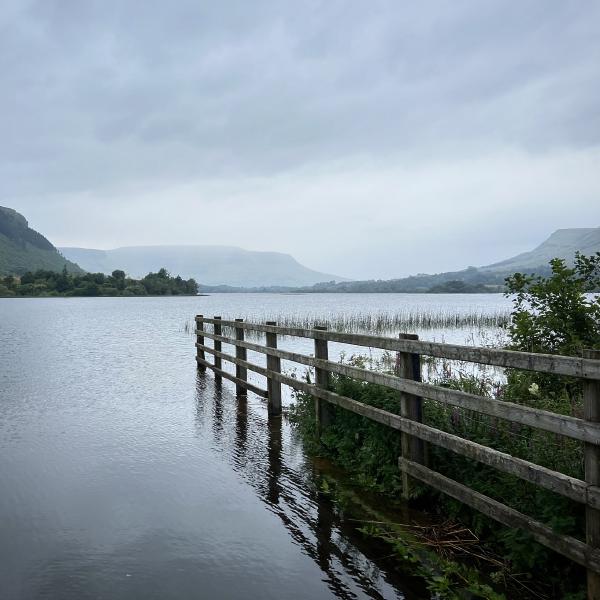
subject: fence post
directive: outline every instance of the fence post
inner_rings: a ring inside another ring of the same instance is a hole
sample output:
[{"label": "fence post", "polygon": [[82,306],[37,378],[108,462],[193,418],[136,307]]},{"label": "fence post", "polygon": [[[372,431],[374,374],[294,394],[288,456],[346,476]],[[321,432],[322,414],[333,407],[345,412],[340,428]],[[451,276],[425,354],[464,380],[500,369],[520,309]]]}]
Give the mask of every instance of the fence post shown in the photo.
[{"label": "fence post", "polygon": [[[222,358],[215,355],[214,358],[214,365],[215,369],[222,370]],[[214,334],[221,336],[222,334],[222,327],[220,323],[214,323]],[[221,341],[214,340],[214,347],[215,351],[221,352],[222,348],[222,344]],[[221,381],[221,376],[215,371],[214,375],[216,381]],[[221,320],[221,316],[214,316],[214,320]]]},{"label": "fence post", "polygon": [[[236,377],[244,381],[247,381],[247,368],[236,364]],[[236,358],[247,361],[247,349],[236,345]],[[235,337],[237,341],[244,341],[244,329],[241,327],[235,327]],[[247,395],[247,390],[242,384],[236,384],[236,394],[238,397]],[[243,319],[236,319],[236,322],[243,322]]]},{"label": "fence post", "polygon": [[[315,398],[315,413],[317,428],[317,434],[320,439],[323,430],[331,424],[333,420],[333,407],[326,401],[319,398]],[[314,339],[315,358],[323,360],[329,360],[328,349],[328,343],[327,339]],[[318,387],[328,389],[330,385],[330,372],[324,369],[319,368],[315,368],[315,382]],[[327,326],[315,326],[314,330],[327,331]]]},{"label": "fence post", "polygon": [[[196,343],[204,345],[205,341],[203,334],[203,324],[202,320],[204,315],[196,315],[195,323],[196,327],[197,336]],[[197,358],[205,360],[205,352],[201,348],[197,348]],[[206,370],[206,366],[197,361],[197,366],[200,371],[205,372]]]},{"label": "fence post", "polygon": [[[395,375],[401,378],[417,381],[421,381],[421,362],[419,354],[404,352],[397,352]],[[402,456],[420,464],[425,464],[425,449],[424,442],[418,438],[401,432]],[[422,398],[411,394],[400,392],[400,412],[402,417],[422,423]],[[410,486],[408,474],[404,470],[402,474],[403,490],[402,495],[407,500],[410,495]],[[418,340],[418,334],[399,334],[399,339],[412,340]]]},{"label": "fence post", "polygon": [[[594,422],[600,422],[600,380],[584,380],[583,400],[584,404],[584,420]],[[585,443],[585,480],[590,485],[596,486],[600,485],[600,445]],[[586,506],[586,541],[592,548],[600,548],[600,510]],[[588,600],[600,600],[600,573],[588,569],[587,580]],[[600,359],[600,350],[594,350],[584,349],[582,358],[595,359]]]},{"label": "fence post", "polygon": [[[269,416],[281,415],[281,383],[275,380],[271,377],[267,377],[268,403],[268,410]],[[267,369],[275,373],[281,373],[281,358],[267,354]],[[270,348],[277,348],[277,333],[273,332],[266,332],[266,346]],[[265,324],[272,326],[276,326],[277,322],[269,321]]]}]

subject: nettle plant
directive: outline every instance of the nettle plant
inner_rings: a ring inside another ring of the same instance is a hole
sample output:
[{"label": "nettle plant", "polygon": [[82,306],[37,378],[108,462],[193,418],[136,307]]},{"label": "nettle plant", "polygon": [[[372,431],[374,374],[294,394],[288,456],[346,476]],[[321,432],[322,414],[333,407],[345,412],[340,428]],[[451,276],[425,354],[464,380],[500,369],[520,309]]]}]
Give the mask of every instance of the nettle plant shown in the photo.
[{"label": "nettle plant", "polygon": [[[600,349],[600,295],[594,292],[600,291],[600,252],[590,256],[576,253],[573,267],[568,267],[563,259],[555,259],[550,262],[551,273],[548,277],[517,273],[507,279],[507,296],[513,297],[513,309],[508,327],[509,348],[522,351],[580,356],[585,348]],[[575,379],[550,375],[518,372],[509,372],[506,394],[511,400],[551,407],[557,411],[575,413],[580,409],[581,385]]]}]

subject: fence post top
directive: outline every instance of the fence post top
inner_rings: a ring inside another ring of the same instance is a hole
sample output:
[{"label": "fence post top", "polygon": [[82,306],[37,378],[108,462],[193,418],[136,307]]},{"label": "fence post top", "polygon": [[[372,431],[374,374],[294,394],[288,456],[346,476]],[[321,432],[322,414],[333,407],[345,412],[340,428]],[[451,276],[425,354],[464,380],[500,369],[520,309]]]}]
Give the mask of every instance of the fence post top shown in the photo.
[{"label": "fence post top", "polygon": [[420,337],[416,334],[402,333],[399,334],[398,335],[399,339],[412,340],[418,340],[419,338]]}]

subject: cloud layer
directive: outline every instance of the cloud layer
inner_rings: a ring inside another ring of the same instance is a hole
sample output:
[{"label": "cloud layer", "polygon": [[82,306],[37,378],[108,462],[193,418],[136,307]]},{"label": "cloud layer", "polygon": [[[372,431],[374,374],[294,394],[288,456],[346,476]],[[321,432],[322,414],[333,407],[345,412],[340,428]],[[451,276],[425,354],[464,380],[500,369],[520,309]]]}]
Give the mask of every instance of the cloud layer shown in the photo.
[{"label": "cloud layer", "polygon": [[354,277],[387,277],[491,262],[533,245],[559,226],[600,226],[600,35],[600,5],[595,2],[335,2],[150,2],[41,0],[6,2],[0,18],[0,203],[19,209],[57,244],[107,247],[143,243],[220,243],[291,252],[310,266]]}]

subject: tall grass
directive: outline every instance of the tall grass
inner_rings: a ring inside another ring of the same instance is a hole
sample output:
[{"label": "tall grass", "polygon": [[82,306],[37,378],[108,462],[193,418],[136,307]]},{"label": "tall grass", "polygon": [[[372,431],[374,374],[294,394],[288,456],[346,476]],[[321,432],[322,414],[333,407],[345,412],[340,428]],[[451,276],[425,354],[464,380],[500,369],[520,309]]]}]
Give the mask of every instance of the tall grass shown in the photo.
[{"label": "tall grass", "polygon": [[[392,332],[411,332],[419,330],[472,328],[478,329],[493,328],[502,328],[509,323],[509,311],[480,312],[472,311],[462,313],[439,309],[437,310],[410,310],[395,312],[378,312],[332,313],[309,314],[272,313],[237,315],[232,315],[230,319],[241,318],[248,322],[261,323],[272,321],[283,327],[310,329],[317,325],[326,325],[329,329],[340,332],[381,334]],[[193,331],[193,320],[184,325],[185,332]]]}]

